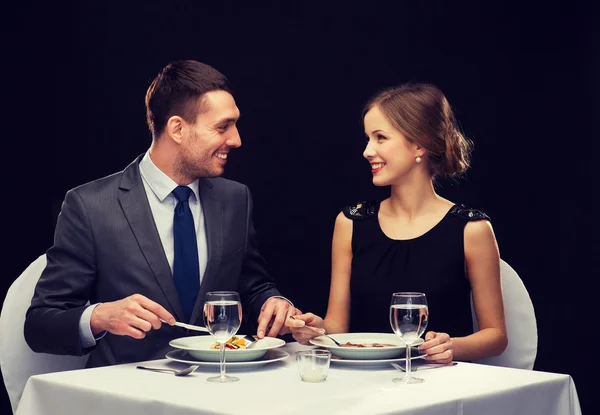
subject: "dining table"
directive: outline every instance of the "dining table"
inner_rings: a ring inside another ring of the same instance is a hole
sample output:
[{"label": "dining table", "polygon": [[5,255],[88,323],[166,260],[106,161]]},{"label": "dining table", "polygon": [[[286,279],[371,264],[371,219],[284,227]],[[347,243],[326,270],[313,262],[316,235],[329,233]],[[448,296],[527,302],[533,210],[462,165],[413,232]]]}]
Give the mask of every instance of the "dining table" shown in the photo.
[{"label": "dining table", "polygon": [[202,365],[187,377],[136,369],[137,365],[181,369],[190,365],[181,362],[165,359],[36,375],[28,379],[16,415],[119,415],[164,415],[221,414],[225,415],[308,414],[374,414],[440,414],[478,414],[579,415],[581,410],[574,381],[570,375],[462,362],[449,366],[414,372],[425,381],[418,384],[399,384],[391,380],[404,374],[388,363],[368,362],[348,362],[332,359],[327,379],[319,383],[304,382],[300,378],[295,356],[296,352],[314,347],[291,342],[278,349],[290,355],[281,360],[263,364],[227,365],[227,372],[239,378],[238,383],[213,383],[205,380],[219,372],[218,365]]}]

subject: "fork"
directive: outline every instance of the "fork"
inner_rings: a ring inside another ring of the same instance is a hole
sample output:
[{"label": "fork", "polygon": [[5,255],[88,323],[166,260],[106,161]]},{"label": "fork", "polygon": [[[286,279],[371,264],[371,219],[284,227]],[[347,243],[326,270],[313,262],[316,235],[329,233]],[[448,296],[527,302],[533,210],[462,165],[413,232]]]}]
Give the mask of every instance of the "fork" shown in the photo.
[{"label": "fork", "polygon": [[246,349],[249,349],[256,345],[261,339],[257,338],[259,337],[255,335],[249,336],[251,335],[246,335],[243,337],[246,343]]},{"label": "fork", "polygon": [[342,344],[341,344],[336,340],[332,337],[328,335],[324,334],[322,336],[326,337],[333,341],[338,347],[343,347]]},{"label": "fork", "polygon": [[186,376],[198,369],[199,365],[193,365],[186,368],[180,370],[165,368],[153,368],[139,365],[135,367],[138,369],[142,369],[151,371],[160,372],[174,373],[175,376]]}]

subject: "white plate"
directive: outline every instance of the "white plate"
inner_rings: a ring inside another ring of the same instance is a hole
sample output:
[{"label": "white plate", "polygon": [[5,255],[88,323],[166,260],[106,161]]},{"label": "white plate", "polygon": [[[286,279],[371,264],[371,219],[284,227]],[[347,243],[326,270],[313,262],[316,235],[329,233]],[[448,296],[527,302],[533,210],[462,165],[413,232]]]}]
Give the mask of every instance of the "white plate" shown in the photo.
[{"label": "white plate", "polygon": [[[272,349],[266,351],[264,355],[257,360],[232,362],[226,361],[226,367],[242,367],[256,365],[262,365],[283,360],[289,357],[289,353],[282,350]],[[195,364],[203,366],[211,366],[218,367],[221,362],[210,362],[198,360],[193,357],[186,350],[172,350],[166,354],[166,358],[170,360],[188,364]]]},{"label": "white plate", "polygon": [[[351,365],[359,364],[363,365],[382,364],[394,362],[405,362],[405,357],[392,359],[372,359],[368,360],[362,359],[358,360],[352,359],[343,359],[336,356],[332,356],[331,362],[337,364],[353,364]],[[411,356],[411,361],[418,359],[424,359],[426,355],[420,355],[416,356]]]},{"label": "white plate", "polygon": [[[329,349],[335,355],[343,359],[358,360],[375,360],[398,359],[404,356],[406,345],[399,337],[392,333],[343,333],[329,335],[340,343],[344,343],[348,342],[355,343],[378,343],[393,344],[396,346],[376,347],[366,347],[362,348],[352,347],[341,347],[336,345],[332,340],[325,336],[319,336],[310,340],[311,344]],[[423,343],[422,339],[416,342],[412,345],[414,346]]]},{"label": "white plate", "polygon": [[[217,341],[211,336],[192,336],[188,337],[184,337],[172,340],[168,343],[173,348],[186,351],[194,358],[201,361],[216,362],[220,362],[220,351],[217,349],[210,349],[210,346]],[[249,349],[236,349],[238,350],[225,349],[226,357],[226,362],[234,362],[251,361],[259,359],[264,356],[267,350],[280,347],[285,345],[285,341],[281,339],[269,337],[258,340],[256,344]],[[235,335],[242,338],[245,335]]]}]

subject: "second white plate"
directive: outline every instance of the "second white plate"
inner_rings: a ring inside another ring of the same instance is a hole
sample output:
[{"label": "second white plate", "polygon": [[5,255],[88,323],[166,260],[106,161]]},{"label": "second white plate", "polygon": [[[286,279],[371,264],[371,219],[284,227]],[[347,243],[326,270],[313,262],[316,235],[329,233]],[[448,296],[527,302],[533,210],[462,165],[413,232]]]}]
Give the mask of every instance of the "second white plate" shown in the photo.
[{"label": "second white plate", "polygon": [[[337,346],[328,336],[319,336],[308,341],[313,345],[329,349],[335,355],[343,359],[358,360],[382,360],[403,358],[406,346],[399,337],[392,333],[341,333],[329,335],[342,344],[347,342],[364,344],[375,343],[387,344],[392,346],[378,347],[343,347]],[[420,344],[424,341],[420,339],[416,343],[415,341],[414,346]]]},{"label": "second white plate", "polygon": [[[404,357],[400,358],[386,359],[376,359],[366,360],[362,359],[358,360],[350,359],[343,359],[336,356],[332,356],[331,362],[337,364],[367,365],[382,364],[394,362],[405,362],[406,359]],[[411,361],[417,359],[424,359],[426,355],[420,355],[416,356],[411,356]]]}]

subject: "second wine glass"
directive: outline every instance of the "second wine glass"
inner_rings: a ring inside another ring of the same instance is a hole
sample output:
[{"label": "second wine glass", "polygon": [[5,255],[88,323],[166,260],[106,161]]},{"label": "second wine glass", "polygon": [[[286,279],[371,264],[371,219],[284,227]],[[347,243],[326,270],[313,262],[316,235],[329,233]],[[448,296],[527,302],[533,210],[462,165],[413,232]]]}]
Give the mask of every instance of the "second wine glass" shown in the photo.
[{"label": "second wine glass", "polygon": [[242,318],[242,310],[239,293],[231,291],[217,291],[207,293],[204,306],[204,321],[207,328],[214,338],[219,342],[220,352],[220,376],[208,377],[208,381],[220,383],[234,382],[239,380],[239,378],[226,375],[225,366],[225,344],[230,338],[236,334],[241,324]]},{"label": "second wine glass", "polygon": [[411,377],[411,346],[424,334],[428,321],[428,307],[425,293],[413,292],[397,292],[392,295],[390,310],[390,323],[394,333],[400,337],[406,345],[406,364],[405,375],[401,378],[397,378],[393,379],[394,382],[407,384],[422,383],[424,379]]}]

